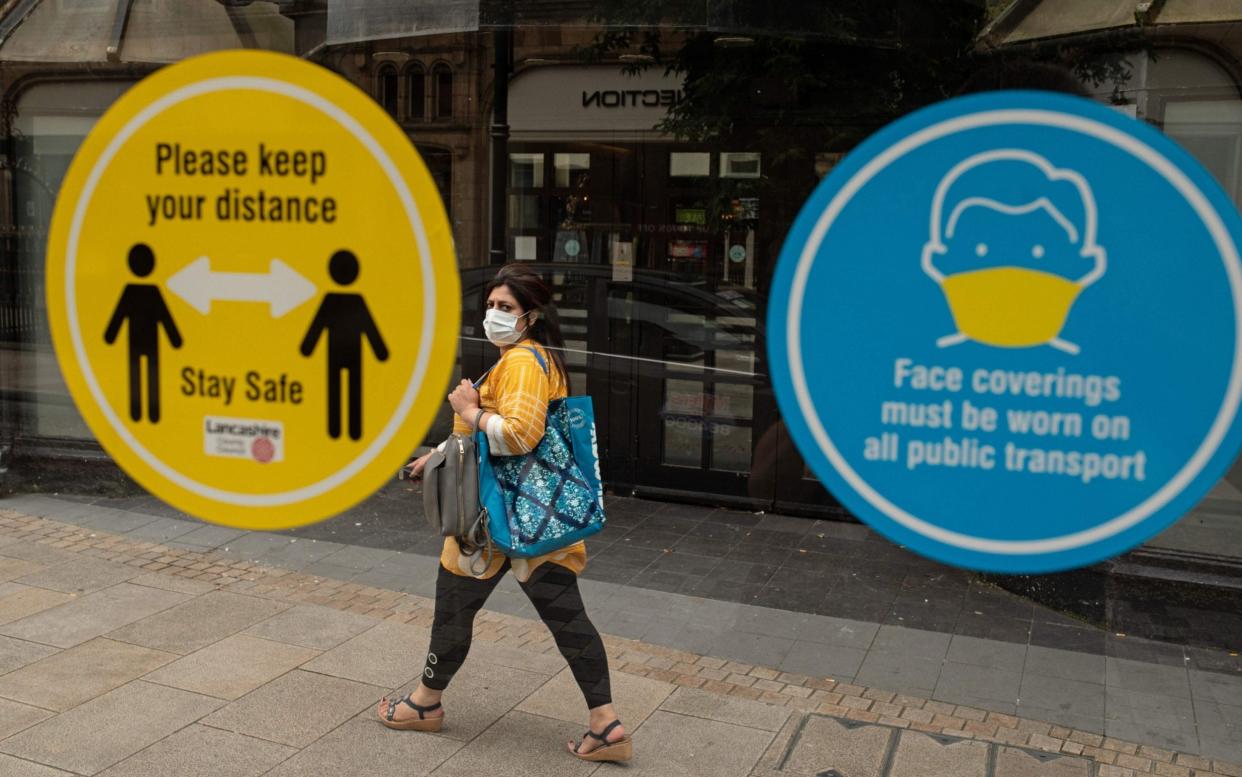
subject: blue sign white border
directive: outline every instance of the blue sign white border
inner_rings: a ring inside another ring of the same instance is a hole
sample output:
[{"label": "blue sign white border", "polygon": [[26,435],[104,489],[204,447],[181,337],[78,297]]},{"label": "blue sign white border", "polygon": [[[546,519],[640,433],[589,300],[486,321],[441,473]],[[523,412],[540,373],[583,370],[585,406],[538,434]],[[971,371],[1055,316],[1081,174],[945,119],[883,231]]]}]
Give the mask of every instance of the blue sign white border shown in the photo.
[{"label": "blue sign white border", "polygon": [[[876,514],[928,543],[919,542],[916,550],[939,560],[985,571],[1016,572],[1050,572],[1103,559],[1110,553],[1088,551],[1155,516],[1204,477],[1220,478],[1230,461],[1207,470],[1234,429],[1242,393],[1242,257],[1231,233],[1218,209],[1232,206],[1194,159],[1156,131],[1086,100],[1039,92],[998,92],[959,99],[926,108],[877,133],[851,154],[861,162],[848,159],[813,193],[789,233],[773,283],[772,303],[787,288],[788,306],[771,305],[768,317],[773,386],[791,433],[815,474],[826,484],[844,486],[833,493],[848,507],[870,521]],[[1161,488],[1139,504],[1088,529],[1059,536],[1028,540],[1003,540],[973,536],[949,530],[907,512],[874,489],[846,461],[823,426],[805,379],[800,326],[808,276],[831,226],[852,197],[885,168],[912,151],[945,136],[975,128],[1015,124],[1054,127],[1086,134],[1112,145],[1143,162],[1181,194],[1203,223],[1218,251],[1228,280],[1234,313],[1234,350],[1227,388],[1212,425],[1189,461]],[[1139,137],[1144,134],[1159,139],[1181,157],[1185,170]],[[1173,510],[1153,531],[1172,523],[1180,514]],[[827,458],[831,471],[816,466],[816,452]],[[1098,111],[1099,120],[1083,116],[1084,109]],[[902,138],[915,121],[925,126]],[[1191,177],[1203,179],[1210,196]],[[1132,124],[1128,133],[1112,122]]]}]

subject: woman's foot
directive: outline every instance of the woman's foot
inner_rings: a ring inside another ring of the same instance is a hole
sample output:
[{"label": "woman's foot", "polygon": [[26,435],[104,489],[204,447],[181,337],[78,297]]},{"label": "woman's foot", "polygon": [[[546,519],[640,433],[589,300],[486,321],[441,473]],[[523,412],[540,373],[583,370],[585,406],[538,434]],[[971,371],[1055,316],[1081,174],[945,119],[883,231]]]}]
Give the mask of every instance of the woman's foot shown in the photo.
[{"label": "woman's foot", "polygon": [[387,727],[400,730],[439,731],[443,723],[444,711],[440,703],[441,693],[421,686],[406,696],[393,695],[384,697],[377,706],[376,713],[381,723]]},{"label": "woman's foot", "polygon": [[632,756],[632,742],[618,719],[614,718],[611,722],[596,729],[592,723],[592,730],[583,735],[583,739],[578,743],[570,742],[566,744],[570,753],[583,760],[596,761],[626,761]]}]

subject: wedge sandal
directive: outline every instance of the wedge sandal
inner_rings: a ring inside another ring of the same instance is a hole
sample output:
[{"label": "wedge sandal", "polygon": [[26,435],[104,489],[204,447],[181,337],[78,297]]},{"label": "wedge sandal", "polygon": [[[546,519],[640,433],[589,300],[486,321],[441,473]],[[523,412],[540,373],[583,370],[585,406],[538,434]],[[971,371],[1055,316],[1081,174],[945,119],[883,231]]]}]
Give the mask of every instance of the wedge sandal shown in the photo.
[{"label": "wedge sandal", "polygon": [[[380,723],[391,729],[430,732],[440,731],[443,724],[444,715],[431,718],[426,718],[426,714],[442,707],[439,702],[432,705],[424,706],[413,703],[408,693],[406,696],[395,701],[389,699],[385,715],[380,717]],[[418,713],[419,717],[401,721],[393,720],[397,707],[401,704],[405,704]]]},{"label": "wedge sandal", "polygon": [[[607,736],[620,724],[620,720],[615,720],[599,733],[589,731],[584,734],[583,740],[576,744],[572,753],[581,760],[594,762],[603,761],[628,761],[632,756],[632,738],[626,736],[615,742],[607,743]],[[601,742],[601,746],[586,753],[577,752],[587,737],[591,737]]]}]

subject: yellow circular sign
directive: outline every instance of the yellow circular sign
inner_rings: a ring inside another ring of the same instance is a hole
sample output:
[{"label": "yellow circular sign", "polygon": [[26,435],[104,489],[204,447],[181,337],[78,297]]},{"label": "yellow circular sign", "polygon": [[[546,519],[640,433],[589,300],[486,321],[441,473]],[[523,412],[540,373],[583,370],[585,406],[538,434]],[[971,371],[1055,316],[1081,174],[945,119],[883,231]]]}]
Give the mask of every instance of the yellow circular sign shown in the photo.
[{"label": "yellow circular sign", "polygon": [[450,227],[433,180],[404,132],[367,96],[339,76],[296,58],[264,52],[222,52],[194,58],[158,71],[129,90],[98,122],[73,160],[56,203],[47,252],[47,295],[52,334],[61,368],[79,409],[106,451],[140,484],[175,507],[208,520],[245,529],[278,529],[314,522],[353,506],[392,476],[423,437],[441,403],[455,358],[461,299]]}]

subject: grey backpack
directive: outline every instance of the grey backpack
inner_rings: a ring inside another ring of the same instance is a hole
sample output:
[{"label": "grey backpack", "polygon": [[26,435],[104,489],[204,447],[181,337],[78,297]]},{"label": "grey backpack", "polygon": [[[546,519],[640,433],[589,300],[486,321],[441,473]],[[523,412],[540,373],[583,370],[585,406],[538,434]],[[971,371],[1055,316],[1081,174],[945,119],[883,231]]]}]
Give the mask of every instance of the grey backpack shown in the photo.
[{"label": "grey backpack", "polygon": [[441,536],[457,537],[467,551],[484,544],[486,520],[479,503],[479,473],[476,447],[473,436],[455,433],[446,440],[443,450],[433,450],[423,470],[423,494],[425,514],[431,528]]}]

